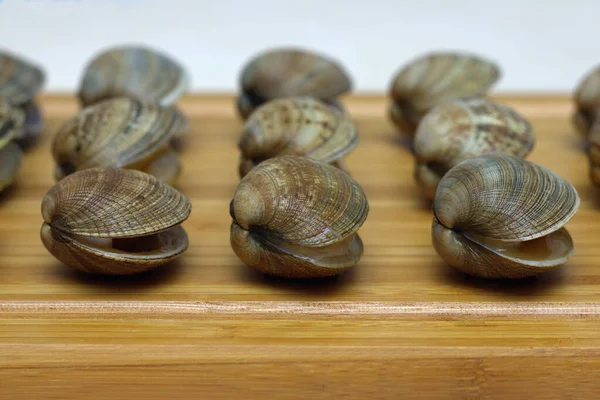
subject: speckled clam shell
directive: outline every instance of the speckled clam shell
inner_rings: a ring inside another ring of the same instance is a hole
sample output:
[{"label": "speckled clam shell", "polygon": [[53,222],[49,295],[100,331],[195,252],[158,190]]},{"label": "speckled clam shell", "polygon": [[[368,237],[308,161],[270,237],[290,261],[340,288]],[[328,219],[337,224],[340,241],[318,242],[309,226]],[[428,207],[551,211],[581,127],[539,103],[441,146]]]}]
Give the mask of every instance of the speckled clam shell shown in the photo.
[{"label": "speckled clam shell", "polygon": [[392,80],[391,93],[393,102],[390,113],[397,124],[404,128],[409,127],[413,129],[418,125],[419,121],[428,110],[435,106],[452,100],[469,98],[484,95],[495,83],[502,76],[499,67],[491,61],[475,55],[467,53],[438,52],[427,54],[413,60],[399,71]]},{"label": "speckled clam shell", "polygon": [[176,61],[168,55],[153,49],[139,46],[122,46],[108,49],[96,55],[86,67],[80,86],[78,95],[83,107],[108,98],[124,96],[134,98],[144,102],[158,103],[163,106],[169,106],[173,104],[189,89],[191,80],[187,71]]},{"label": "speckled clam shell", "polygon": [[414,140],[414,153],[416,160],[415,178],[428,198],[433,199],[437,185],[443,174],[456,165],[466,159],[497,152],[525,158],[532,150],[536,141],[531,124],[522,116],[510,107],[481,98],[466,100],[457,100],[434,107],[422,120],[416,132]]},{"label": "speckled clam shell", "polygon": [[45,83],[45,73],[41,68],[29,61],[10,53],[4,52],[0,52],[0,98],[12,105],[21,105],[32,100],[36,94],[41,90]]},{"label": "speckled clam shell", "polygon": [[280,48],[261,53],[249,61],[242,71],[240,82],[242,93],[238,99],[238,111],[245,117],[249,116],[253,109],[265,102],[277,98],[295,96],[311,96],[327,102],[334,102],[336,97],[351,90],[352,84],[351,79],[348,74],[338,62],[322,54],[306,50],[291,48]]},{"label": "speckled clam shell", "polygon": [[524,241],[542,237],[563,227],[578,210],[580,202],[579,196],[573,186],[548,169],[517,157],[497,154],[465,160],[449,171],[444,177],[438,186],[433,206],[435,215],[439,222],[448,229],[471,233],[488,238],[507,241]]},{"label": "speckled clam shell", "polygon": [[[173,136],[186,126],[186,119],[176,108],[145,104],[130,98],[121,97],[107,100],[85,108],[61,126],[54,138],[52,149],[54,158],[57,164],[56,178],[61,178],[75,171],[96,167],[119,167],[137,169],[143,168],[159,154],[169,149],[169,143]],[[173,161],[173,154],[168,155]]]},{"label": "speckled clam shell", "polygon": [[90,237],[111,238],[124,238],[142,236],[160,232],[179,224],[188,218],[191,211],[191,205],[188,199],[179,192],[150,175],[138,171],[115,168],[93,168],[74,173],[58,182],[45,196],[42,203],[42,213],[45,223],[64,233]]},{"label": "speckled clam shell", "polygon": [[349,116],[316,99],[305,97],[294,97],[273,100],[258,108],[245,123],[239,144],[242,155],[240,167],[240,175],[244,176],[253,167],[262,161],[276,156],[287,155],[296,155],[309,157],[316,160],[330,163],[342,158],[355,148],[358,143],[358,132],[356,127]]}]

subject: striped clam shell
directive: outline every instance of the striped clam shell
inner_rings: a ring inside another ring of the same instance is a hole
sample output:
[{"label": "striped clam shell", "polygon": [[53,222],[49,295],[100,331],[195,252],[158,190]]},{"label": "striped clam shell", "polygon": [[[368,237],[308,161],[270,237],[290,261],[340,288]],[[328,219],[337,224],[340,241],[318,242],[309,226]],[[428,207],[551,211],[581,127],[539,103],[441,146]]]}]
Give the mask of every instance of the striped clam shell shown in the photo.
[{"label": "striped clam shell", "polygon": [[245,123],[239,144],[242,155],[240,173],[243,177],[249,170],[246,166],[253,167],[262,161],[276,156],[289,155],[296,155],[309,157],[316,160],[330,163],[342,158],[355,148],[358,142],[358,131],[350,117],[334,108],[316,99],[308,97],[292,97],[273,100],[258,108]]},{"label": "striped clam shell", "polygon": [[470,53],[458,52],[437,52],[424,55],[411,61],[396,74],[392,81],[391,94],[394,103],[391,112],[395,122],[405,117],[409,125],[416,126],[421,118],[430,108],[448,101],[473,97],[484,95],[494,85],[501,75],[499,67],[491,61]]},{"label": "striped clam shell", "polygon": [[45,196],[42,202],[42,213],[45,223],[62,232],[88,237],[113,238],[124,238],[148,235],[165,230],[181,223],[188,218],[191,211],[191,204],[187,198],[175,189],[159,181],[151,175],[138,171],[115,168],[94,168],[74,173],[58,182]]},{"label": "striped clam shell", "polygon": [[246,118],[254,108],[267,101],[277,98],[295,96],[310,96],[328,102],[334,102],[337,97],[351,90],[352,84],[350,76],[338,62],[325,55],[312,51],[295,48],[278,48],[261,53],[249,61],[242,71],[240,81],[242,93],[238,99],[238,110]]},{"label": "striped clam shell", "polygon": [[80,86],[78,96],[83,106],[89,105],[108,98],[124,96],[135,98],[141,101],[157,103],[163,106],[169,106],[173,104],[189,89],[190,83],[189,75],[182,65],[166,54],[150,48],[139,46],[123,46],[108,49],[95,56],[86,67]]},{"label": "striped clam shell", "polygon": [[[119,167],[136,169],[136,164],[151,160],[157,154],[167,150],[174,135],[187,125],[185,117],[174,107],[162,107],[152,104],[145,104],[131,98],[121,97],[106,100],[85,108],[61,126],[54,139],[52,149],[57,168],[57,179],[76,171],[96,167]],[[173,160],[173,155],[169,152],[169,159]]]},{"label": "striped clam shell", "polygon": [[546,168],[517,157],[500,154],[493,154],[463,161],[447,173],[438,186],[434,201],[434,213],[439,222],[448,229],[471,233],[491,239],[510,241],[524,241],[542,237],[563,227],[577,211],[580,203],[579,197],[573,186],[551,171]]},{"label": "striped clam shell", "polygon": [[335,167],[303,157],[287,155],[266,160],[244,177],[238,186],[230,206],[230,213],[233,219],[231,230],[231,245],[238,257],[248,265],[266,273],[292,278],[326,276],[336,274],[356,264],[362,255],[362,243],[357,232],[365,221],[369,210],[368,202],[362,188],[346,174]]}]

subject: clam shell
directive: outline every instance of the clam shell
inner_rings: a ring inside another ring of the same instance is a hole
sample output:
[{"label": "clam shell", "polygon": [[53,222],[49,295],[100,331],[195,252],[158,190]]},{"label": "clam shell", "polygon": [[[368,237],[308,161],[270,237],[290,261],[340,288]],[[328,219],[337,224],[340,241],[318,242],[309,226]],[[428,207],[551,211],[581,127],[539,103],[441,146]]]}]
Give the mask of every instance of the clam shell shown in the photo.
[{"label": "clam shell", "polygon": [[437,253],[450,265],[466,273],[485,278],[501,278],[516,279],[540,274],[565,263],[573,252],[573,245],[572,240],[566,229],[562,228],[549,235],[558,235],[568,248],[564,253],[554,258],[543,261],[513,258],[487,248],[469,239],[461,233],[445,228],[434,218],[432,229],[432,242]]},{"label": "clam shell", "polygon": [[330,165],[295,156],[282,156],[265,161],[243,178],[237,188],[231,207],[231,212],[235,222],[245,229],[259,230],[262,235],[271,236],[282,242],[309,247],[327,246],[338,242],[357,232],[366,219],[369,209],[368,201],[361,187],[344,172]]},{"label": "clam shell", "polygon": [[188,199],[175,189],[158,181],[155,177],[138,171],[113,168],[93,168],[74,173],[58,182],[45,196],[42,203],[42,214],[45,222],[53,228],[70,235],[74,234],[83,236],[109,238],[119,238],[141,236],[160,232],[179,224],[188,218],[191,211],[191,205]]},{"label": "clam shell", "polygon": [[576,87],[573,97],[576,107],[576,111],[573,117],[573,122],[580,133],[586,136],[594,123],[597,119],[598,114],[600,111],[600,66],[597,66],[585,75]]},{"label": "clam shell", "polygon": [[465,159],[476,157],[497,152],[520,157],[524,157],[532,151],[535,141],[531,124],[514,110],[506,106],[481,98],[465,100],[457,100],[434,107],[422,120],[414,137],[414,153],[416,160],[416,179],[432,199],[438,182],[444,173]]},{"label": "clam shell", "polygon": [[21,105],[33,99],[36,93],[40,91],[45,83],[45,74],[42,69],[29,61],[10,53],[4,52],[0,52],[0,97],[12,105]]},{"label": "clam shell", "polygon": [[600,107],[600,66],[596,66],[583,77],[576,87],[574,94],[574,99],[578,107],[594,109]]},{"label": "clam shell", "polygon": [[491,61],[469,53],[436,52],[424,55],[411,61],[394,76],[391,89],[391,95],[396,107],[406,108],[402,111],[394,110],[395,119],[399,119],[398,113],[402,115],[415,127],[419,120],[428,110],[434,106],[448,101],[479,96],[485,94],[501,76],[500,68]]},{"label": "clam shell", "polygon": [[243,92],[238,101],[238,108],[242,114],[247,116],[253,108],[271,99],[294,96],[309,96],[324,100],[332,100],[344,93],[351,90],[352,83],[348,74],[338,62],[322,54],[306,50],[294,48],[279,48],[261,53],[249,61],[243,70],[240,79],[240,84]]},{"label": "clam shell", "polygon": [[544,236],[563,227],[578,210],[580,202],[579,196],[573,186],[548,169],[517,157],[497,154],[465,160],[449,171],[440,182],[437,189],[433,207],[435,215],[443,226],[461,232],[467,232],[488,238],[509,241],[526,241]]},{"label": "clam shell", "polygon": [[589,147],[588,151],[588,155],[590,167],[590,178],[592,182],[596,185],[600,185],[600,121],[596,121],[594,124],[588,137],[588,143]]},{"label": "clam shell", "polygon": [[2,191],[12,184],[22,164],[23,155],[20,147],[13,142],[8,142],[4,147],[0,146],[0,192]]},{"label": "clam shell", "polygon": [[242,163],[249,161],[253,164],[257,164],[263,160],[280,155],[296,155],[309,157],[318,161],[331,162],[340,159],[354,149],[358,143],[358,132],[355,125],[347,115],[316,99],[305,97],[293,97],[273,100],[258,108],[247,121],[244,127],[239,144],[242,155]]},{"label": "clam shell", "polygon": [[363,250],[363,245],[359,235],[355,234],[348,238],[349,243],[345,243],[340,248],[343,254],[339,254],[332,256],[330,247],[319,248],[323,251],[314,254],[304,251],[296,252],[283,246],[281,242],[270,242],[260,235],[244,229],[234,222],[231,226],[231,246],[238,257],[246,264],[266,274],[288,278],[315,278],[336,275],[354,266],[362,256]]},{"label": "clam shell", "polygon": [[150,48],[139,46],[122,46],[108,49],[96,55],[87,66],[80,85],[78,96],[83,106],[89,105],[108,98],[123,96],[130,97],[146,102],[158,103],[163,106],[169,106],[176,102],[180,96],[189,90],[191,80],[186,70],[176,61],[166,54]]},{"label": "clam shell", "polygon": [[118,167],[129,168],[144,167],[144,161],[149,162],[154,155],[166,148],[175,134],[185,127],[186,119],[177,109],[171,107],[167,108],[149,104],[144,104],[131,98],[114,98],[85,108],[74,117],[63,124],[56,134],[53,143],[53,155],[58,167],[56,175],[60,178],[78,170],[96,167]]},{"label": "clam shell", "polygon": [[25,117],[24,113],[18,108],[12,106],[8,103],[0,100],[0,150],[17,135],[23,128]]},{"label": "clam shell", "polygon": [[54,255],[60,261],[67,265],[88,273],[111,275],[128,275],[146,271],[173,260],[186,250],[188,246],[188,237],[182,227],[177,226],[157,234],[155,239],[158,243],[154,251],[144,252],[126,252],[113,249],[104,249],[78,240],[70,235],[53,228],[44,222],[42,226],[40,235],[43,243],[50,253]]}]

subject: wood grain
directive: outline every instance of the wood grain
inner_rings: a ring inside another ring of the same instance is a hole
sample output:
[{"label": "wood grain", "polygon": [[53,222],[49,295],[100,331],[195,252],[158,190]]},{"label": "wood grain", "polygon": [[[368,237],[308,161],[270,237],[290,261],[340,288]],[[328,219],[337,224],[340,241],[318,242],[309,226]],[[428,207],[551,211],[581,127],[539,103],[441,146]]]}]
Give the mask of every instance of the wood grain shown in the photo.
[{"label": "wood grain", "polygon": [[16,186],[0,197],[0,398],[174,398],[192,396],[199,398],[453,398],[596,398],[600,390],[600,287],[600,195],[590,186],[586,159],[580,139],[570,125],[571,104],[566,97],[513,96],[498,98],[518,109],[533,122],[538,141],[530,159],[548,167],[571,182],[581,195],[582,208],[567,226],[576,244],[575,255],[567,265],[540,277],[513,282],[476,280],[450,269],[438,258],[430,243],[431,212],[413,182],[411,153],[386,118],[386,99],[380,96],[349,97],[346,102],[361,131],[361,143],[346,161],[354,178],[364,186],[372,211],[360,234],[365,244],[365,256],[356,268],[341,276],[310,283],[264,277],[242,265],[230,249],[228,204],[237,183],[237,140],[241,125],[234,113],[234,99],[228,96],[187,97],[180,105],[193,122],[182,153],[184,169],[179,188],[193,200],[193,215],[184,225],[190,236],[190,249],[179,261],[143,275],[123,278],[90,277],[64,267],[47,253],[39,239],[41,197],[53,185],[50,141],[59,124],[75,112],[78,106],[71,96],[44,96],[43,107],[48,119],[43,140],[28,152]]}]

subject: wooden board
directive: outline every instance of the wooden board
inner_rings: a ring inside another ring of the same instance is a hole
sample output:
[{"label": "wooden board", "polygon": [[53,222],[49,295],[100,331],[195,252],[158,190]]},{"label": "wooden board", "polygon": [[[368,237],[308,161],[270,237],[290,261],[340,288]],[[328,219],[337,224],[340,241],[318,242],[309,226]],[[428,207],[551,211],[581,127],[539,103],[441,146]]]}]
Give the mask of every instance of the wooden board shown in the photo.
[{"label": "wooden board", "polygon": [[48,119],[44,139],[27,154],[16,186],[0,199],[0,398],[126,398],[141,397],[175,398],[192,394],[198,398],[410,398],[432,396],[443,398],[597,398],[600,391],[600,222],[599,197],[588,181],[587,159],[570,124],[571,105],[566,97],[501,97],[532,120],[539,140],[530,159],[548,167],[574,184],[582,199],[582,208],[567,226],[576,244],[576,253],[567,265],[540,277],[513,282],[480,280],[455,272],[443,263],[432,248],[430,238],[431,210],[422,200],[412,178],[413,160],[405,145],[386,118],[386,99],[377,95],[347,98],[347,104],[361,131],[361,145],[346,159],[353,177],[363,185],[371,204],[370,217],[361,230],[366,255],[356,268],[339,277],[310,282],[288,281],[265,277],[242,265],[230,249],[228,205],[237,183],[237,141],[241,124],[234,114],[233,97],[187,97],[180,105],[193,121],[182,155],[184,170],[179,188],[193,200],[193,215],[184,225],[190,237],[190,248],[180,260],[164,268],[137,277],[95,278],[67,269],[48,254],[39,239],[41,197],[53,185],[50,140],[60,123],[77,111],[77,104],[70,96],[46,96],[42,103]]}]

